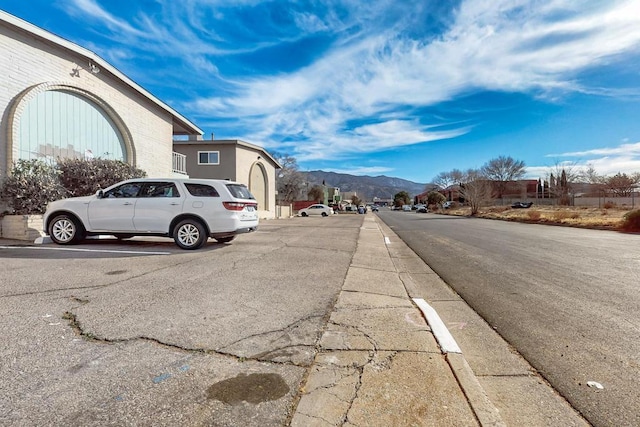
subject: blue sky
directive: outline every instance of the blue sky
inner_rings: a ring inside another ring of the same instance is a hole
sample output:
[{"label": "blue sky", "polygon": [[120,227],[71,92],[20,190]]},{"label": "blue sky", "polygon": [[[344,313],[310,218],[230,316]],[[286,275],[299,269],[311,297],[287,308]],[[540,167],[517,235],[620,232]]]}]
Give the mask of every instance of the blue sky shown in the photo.
[{"label": "blue sky", "polygon": [[199,126],[207,137],[213,132],[218,139],[237,138],[296,157],[301,170],[322,170],[364,175],[387,175],[425,183],[441,172],[478,167],[501,154],[525,161],[529,178],[543,176],[563,163],[576,170],[590,163],[602,174],[640,172],[640,0],[464,0],[460,1],[344,0],[275,1],[241,0],[0,0],[1,9],[91,50]]}]

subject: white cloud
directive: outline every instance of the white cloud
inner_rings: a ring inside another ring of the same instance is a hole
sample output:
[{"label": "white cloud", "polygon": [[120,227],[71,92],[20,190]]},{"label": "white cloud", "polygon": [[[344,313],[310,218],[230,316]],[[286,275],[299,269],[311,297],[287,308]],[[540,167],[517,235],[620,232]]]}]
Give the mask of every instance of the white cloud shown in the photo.
[{"label": "white cloud", "polygon": [[[452,99],[469,90],[537,91],[546,95],[584,89],[574,79],[580,71],[612,60],[615,55],[628,50],[637,50],[640,43],[640,5],[637,1],[589,2],[578,7],[571,1],[528,2],[471,0],[463,2],[449,30],[438,39],[431,41],[412,40],[394,31],[380,31],[373,35],[353,40],[329,52],[310,66],[289,74],[237,82],[238,95],[231,98],[200,99],[196,105],[207,108],[210,114],[238,118],[241,127],[262,128],[258,135],[264,141],[282,134],[301,135],[299,154],[306,159],[327,157],[316,151],[328,149],[334,155],[339,152],[376,151],[393,146],[451,137],[466,131],[434,133],[418,121],[404,121],[400,135],[391,121],[348,130],[344,126],[349,121],[378,115],[399,105],[428,106]],[[229,107],[220,111],[220,104]],[[256,121],[256,115],[264,116]]]},{"label": "white cloud", "polygon": [[389,172],[393,171],[393,168],[381,167],[375,167],[377,166],[367,167],[365,166],[363,167],[346,168],[338,169],[329,167],[324,169],[324,170],[332,172],[353,175],[366,176],[364,175],[373,176],[382,175]]},{"label": "white cloud", "polygon": [[72,0],[70,4],[63,5],[68,14],[77,16],[81,14],[86,17],[90,17],[106,25],[116,31],[122,31],[136,37],[145,37],[145,33],[136,29],[131,25],[122,19],[119,19],[104,9],[94,0]]},{"label": "white cloud", "polygon": [[[628,143],[613,147],[605,147],[582,151],[577,151],[546,155],[546,157],[555,159],[554,165],[527,167],[527,177],[543,177],[549,174],[550,170],[556,170],[564,166],[576,171],[585,170],[590,166],[593,167],[598,174],[608,176],[620,173],[632,174],[640,171],[640,142],[628,144]],[[557,159],[567,159],[559,161]]]},{"label": "white cloud", "polygon": [[[126,20],[109,13],[95,0],[73,0],[67,10],[104,23],[113,31],[111,36],[134,51],[168,55],[177,60],[182,68],[193,65],[207,94],[215,87],[207,78],[225,85],[225,93],[196,99],[185,107],[186,116],[212,117],[232,123],[241,138],[269,147],[289,146],[300,160],[337,158],[459,136],[472,130],[467,126],[443,131],[444,122],[425,123],[409,112],[390,118],[385,116],[399,109],[429,107],[475,91],[491,90],[524,93],[554,99],[572,91],[608,94],[622,89],[589,88],[579,78],[581,72],[616,61],[622,53],[640,53],[640,3],[636,0],[589,0],[578,2],[574,0],[463,0],[456,11],[441,19],[449,25],[441,34],[417,35],[414,21],[423,17],[400,12],[394,23],[388,20],[399,8],[414,7],[416,12],[434,7],[386,0],[366,2],[326,1],[316,3],[322,9],[292,12],[292,19],[299,32],[233,45],[233,40],[224,40],[215,25],[233,25],[224,19],[236,8],[250,8],[262,4],[257,0],[227,2],[219,0],[154,1],[159,12],[142,11]],[[334,41],[330,48],[306,67],[286,73],[245,77],[220,75],[216,62],[220,56],[253,51],[306,37],[317,33],[330,35]],[[296,142],[282,143],[285,138]],[[214,18],[214,26],[207,21]]]},{"label": "white cloud", "polygon": [[546,157],[581,157],[604,156],[609,156],[613,155],[618,156],[629,156],[634,155],[640,157],[640,142],[635,142],[637,143],[625,144],[614,147],[607,147],[588,150],[583,151],[569,152],[557,154],[550,154]]}]

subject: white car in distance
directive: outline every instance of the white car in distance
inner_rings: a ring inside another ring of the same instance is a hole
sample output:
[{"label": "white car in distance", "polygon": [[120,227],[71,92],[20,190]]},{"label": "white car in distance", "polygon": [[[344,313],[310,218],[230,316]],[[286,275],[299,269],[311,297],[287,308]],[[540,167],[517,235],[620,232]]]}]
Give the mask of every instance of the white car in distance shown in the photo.
[{"label": "white car in distance", "polygon": [[299,214],[304,217],[315,215],[328,216],[333,214],[334,212],[332,208],[326,205],[322,204],[315,204],[299,210]]},{"label": "white car in distance", "polygon": [[121,239],[137,236],[162,236],[172,238],[181,249],[199,249],[211,237],[221,243],[230,242],[238,234],[257,230],[259,221],[256,201],[245,185],[233,181],[198,179],[156,179],[146,178],[126,180],[105,189],[97,191],[95,195],[63,199],[49,203],[43,218],[45,232],[55,243],[63,245],[76,243],[89,235],[112,235]]}]

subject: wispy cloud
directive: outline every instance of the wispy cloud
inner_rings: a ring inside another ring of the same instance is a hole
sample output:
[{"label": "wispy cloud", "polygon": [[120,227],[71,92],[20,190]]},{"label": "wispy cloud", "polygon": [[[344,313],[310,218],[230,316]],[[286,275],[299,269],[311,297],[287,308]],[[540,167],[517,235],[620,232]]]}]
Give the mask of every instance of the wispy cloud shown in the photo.
[{"label": "wispy cloud", "polygon": [[[329,0],[314,2],[315,9],[285,8],[277,11],[278,23],[272,15],[252,25],[234,25],[250,11],[259,11],[271,4],[255,0],[235,1],[186,0],[182,2],[155,0],[155,10],[137,11],[129,17],[113,16],[106,1],[72,0],[66,10],[71,14],[104,23],[111,32],[108,37],[119,42],[118,52],[129,48],[132,55],[163,54],[175,61],[177,67],[196,70],[184,77],[184,84],[197,77],[202,85],[201,95],[181,106],[188,116],[213,127],[218,135],[243,138],[268,147],[286,148],[302,161],[314,159],[349,158],[357,153],[386,151],[398,147],[457,137],[473,131],[472,125],[454,126],[454,119],[445,118],[429,122],[414,112],[421,108],[429,108],[467,94],[483,91],[513,92],[555,101],[573,92],[596,93],[602,96],[618,96],[621,92],[633,94],[636,88],[590,87],[580,74],[617,61],[622,54],[640,54],[640,3],[636,0],[583,1],[565,0],[462,0],[456,9],[441,13],[439,2],[402,2],[387,0],[364,2]],[[263,52],[297,42],[321,36],[325,42],[309,63],[291,70],[267,74],[241,61],[243,52]],[[416,31],[416,21],[434,21],[434,28]]]},{"label": "wispy cloud", "polygon": [[616,147],[610,147],[600,148],[582,151],[568,152],[556,154],[550,154],[546,157],[583,157],[606,156],[636,156],[640,157],[640,141],[635,143],[628,143],[620,145]]},{"label": "wispy cloud", "polygon": [[631,174],[640,171],[640,142],[634,143],[627,143],[612,147],[606,147],[580,151],[548,154],[544,157],[550,158],[551,164],[544,166],[535,166],[527,167],[527,177],[543,177],[548,175],[549,173],[563,167],[569,168],[576,171],[585,170],[589,167],[593,167],[596,172],[601,175],[609,176],[619,173],[624,173]]},{"label": "wispy cloud", "polygon": [[[268,140],[288,132],[301,136],[299,151],[305,158],[322,157],[313,151],[328,144],[336,151],[352,152],[356,144],[359,150],[368,151],[447,138],[465,133],[462,129],[451,133],[432,133],[426,124],[408,121],[413,129],[402,129],[407,138],[385,134],[387,143],[380,143],[368,129],[345,129],[345,123],[353,119],[373,117],[390,108],[404,106],[431,106],[470,91],[489,90],[527,92],[550,97],[567,92],[588,90],[578,79],[579,71],[613,60],[616,55],[631,49],[637,50],[640,42],[640,9],[636,1],[591,3],[577,7],[570,1],[526,2],[473,0],[462,3],[449,30],[435,40],[416,40],[405,35],[405,28],[372,32],[329,51],[309,67],[284,75],[237,81],[234,97],[200,99],[194,105],[213,114],[238,117],[241,125],[258,126],[266,130],[260,136]],[[389,128],[394,124],[383,122],[370,126],[369,130]],[[255,121],[255,115],[264,114],[264,119]],[[323,128],[314,125],[318,121],[323,122]]]},{"label": "wispy cloud", "polygon": [[374,166],[370,167],[362,166],[364,167],[344,168],[333,168],[329,167],[324,169],[331,172],[353,175],[366,175],[370,176],[383,175],[393,170],[393,169],[386,167],[376,167]]}]

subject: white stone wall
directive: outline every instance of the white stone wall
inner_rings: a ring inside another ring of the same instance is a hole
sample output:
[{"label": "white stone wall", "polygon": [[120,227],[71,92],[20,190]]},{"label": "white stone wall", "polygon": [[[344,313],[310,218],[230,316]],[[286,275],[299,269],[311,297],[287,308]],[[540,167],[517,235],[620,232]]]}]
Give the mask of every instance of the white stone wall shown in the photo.
[{"label": "white stone wall", "polygon": [[9,151],[13,147],[12,142],[7,140],[13,124],[7,110],[16,105],[19,95],[29,88],[44,84],[53,86],[68,85],[90,93],[107,104],[118,114],[129,133],[135,150],[135,166],[145,170],[149,176],[172,176],[172,115],[138,93],[102,67],[100,74],[93,74],[85,69],[79,69],[79,76],[73,76],[73,70],[79,67],[88,68],[89,59],[54,44],[44,42],[28,33],[14,30],[0,20],[0,109],[2,113],[0,125],[0,176],[5,175],[8,161],[15,156]]},{"label": "white stone wall", "polygon": [[33,241],[39,237],[44,236],[43,227],[43,215],[7,215],[0,218],[0,237],[7,239]]}]

